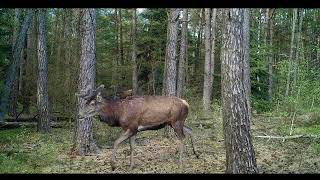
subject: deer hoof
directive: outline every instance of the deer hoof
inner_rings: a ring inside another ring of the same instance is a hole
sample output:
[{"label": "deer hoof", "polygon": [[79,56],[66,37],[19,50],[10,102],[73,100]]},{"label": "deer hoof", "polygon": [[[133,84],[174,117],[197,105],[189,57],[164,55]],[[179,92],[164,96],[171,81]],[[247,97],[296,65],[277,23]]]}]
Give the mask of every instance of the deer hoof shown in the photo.
[{"label": "deer hoof", "polygon": [[112,171],[114,171],[116,167],[115,166],[115,162],[112,161],[111,163],[111,167]]},{"label": "deer hoof", "polygon": [[200,156],[197,154],[195,155],[197,159],[200,159]]},{"label": "deer hoof", "polygon": [[135,165],[130,165],[130,168],[128,169],[133,170],[135,167]]}]

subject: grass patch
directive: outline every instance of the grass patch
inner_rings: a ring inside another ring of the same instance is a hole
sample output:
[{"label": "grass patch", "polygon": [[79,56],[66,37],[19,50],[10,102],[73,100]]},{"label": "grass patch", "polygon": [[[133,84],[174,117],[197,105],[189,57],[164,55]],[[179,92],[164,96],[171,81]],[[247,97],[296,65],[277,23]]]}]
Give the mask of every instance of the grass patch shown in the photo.
[{"label": "grass patch", "polygon": [[52,129],[52,133],[48,134],[40,134],[36,132],[33,128],[19,128],[13,129],[0,131],[0,160],[1,164],[0,169],[0,173],[34,173],[43,172],[43,170],[49,166],[56,165],[63,163],[61,159],[59,159],[59,155],[67,152],[71,146],[71,137],[69,133],[63,129]]}]

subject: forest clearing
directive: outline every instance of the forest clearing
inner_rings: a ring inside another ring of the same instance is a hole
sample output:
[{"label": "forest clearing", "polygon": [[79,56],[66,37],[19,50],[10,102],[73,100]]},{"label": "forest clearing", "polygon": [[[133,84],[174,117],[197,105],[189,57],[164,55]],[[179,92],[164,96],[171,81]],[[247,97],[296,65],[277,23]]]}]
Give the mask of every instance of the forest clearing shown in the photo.
[{"label": "forest clearing", "polygon": [[0,173],[148,173],[155,174],[178,173],[209,174],[320,173],[320,33],[320,10],[299,8],[286,9],[280,8],[201,8],[197,9],[175,8],[134,8],[128,9],[114,8],[80,9],[42,8],[0,9]]},{"label": "forest clearing", "polygon": [[[213,115],[218,119],[214,119],[213,123],[208,126],[199,127],[197,123],[193,124],[197,115],[193,111],[187,123],[192,127],[196,135],[196,147],[200,154],[200,159],[198,159],[192,154],[189,139],[186,144],[188,153],[184,156],[184,168],[180,169],[177,162],[177,145],[175,137],[163,138],[163,131],[147,131],[140,134],[136,137],[137,149],[137,166],[132,170],[129,169],[129,142],[123,143],[118,151],[117,158],[120,166],[114,171],[112,171],[109,163],[109,159],[111,155],[112,143],[119,135],[121,130],[117,128],[113,129],[98,121],[94,122],[94,134],[102,151],[101,154],[93,154],[86,156],[75,156],[71,154],[70,147],[72,147],[72,130],[67,125],[63,128],[54,128],[51,135],[42,134],[38,134],[35,128],[27,128],[9,129],[1,132],[0,136],[1,138],[0,144],[2,165],[0,171],[2,173],[96,173],[193,173],[198,174],[225,173],[225,154],[223,141],[222,122],[221,116],[217,110]],[[274,139],[254,138],[254,146],[256,150],[257,165],[261,173],[319,173],[319,158],[320,148],[319,143],[320,139],[304,138],[288,139],[290,140]],[[284,136],[289,133],[290,126],[290,122],[286,117],[274,118],[266,116],[259,116],[253,120],[256,122],[253,128],[253,136],[260,135],[277,135]],[[300,117],[298,120],[299,123],[292,134],[305,134],[318,135],[320,130],[319,123],[319,113],[317,119],[305,128],[302,123],[309,123],[311,117]],[[22,135],[26,139],[20,139]]]}]

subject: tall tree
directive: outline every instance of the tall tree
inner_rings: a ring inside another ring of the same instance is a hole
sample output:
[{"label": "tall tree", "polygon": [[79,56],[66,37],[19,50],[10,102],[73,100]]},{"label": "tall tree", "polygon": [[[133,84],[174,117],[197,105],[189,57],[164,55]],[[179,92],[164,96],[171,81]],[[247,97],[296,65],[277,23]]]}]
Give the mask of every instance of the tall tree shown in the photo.
[{"label": "tall tree", "polygon": [[269,7],[266,11],[267,22],[266,25],[266,42],[268,43],[266,47],[268,47],[267,60],[268,58],[268,99],[271,103],[272,99],[273,93],[273,56],[274,56],[273,49],[273,16],[275,9],[269,9]]},{"label": "tall tree", "polygon": [[201,8],[199,14],[199,28],[197,36],[197,40],[195,54],[195,71],[198,72],[199,72],[200,67],[199,69],[201,54],[201,46],[202,42],[203,26],[204,14],[204,10],[205,9]]},{"label": "tall tree", "polygon": [[[15,119],[17,116],[18,95],[19,83],[22,82],[18,80],[21,76],[20,72],[19,74],[18,72],[17,75],[15,79],[11,88],[11,92],[10,97],[11,100],[9,104],[9,109],[8,113],[9,115],[14,117]],[[20,9],[18,8],[15,9],[15,14],[13,32],[13,44],[15,43],[17,36],[17,32],[18,28],[21,24],[22,17],[22,13]],[[22,59],[20,63],[16,67],[16,71],[22,70],[21,69],[21,65],[23,61],[23,59],[24,58],[20,57]],[[21,53],[21,55],[22,57],[24,53]],[[14,49],[12,49],[12,52],[14,52]],[[13,45],[12,47],[14,47]]]},{"label": "tall tree", "polygon": [[178,70],[177,90],[177,95],[178,97],[182,97],[183,95],[185,83],[185,78],[186,66],[185,68],[187,53],[187,34],[188,28],[187,30],[188,22],[188,9],[183,9],[182,27],[181,32],[180,51],[179,63]]},{"label": "tall tree", "polygon": [[123,28],[122,23],[122,12],[120,7],[118,10],[118,23],[117,21],[118,27],[118,38],[119,36],[118,47],[119,48],[118,51],[119,55],[117,56],[119,56],[118,63],[120,64],[124,64],[124,58],[123,43],[123,37],[122,26]]},{"label": "tall tree", "polygon": [[[213,69],[214,59],[213,61],[214,56],[212,51],[214,43],[214,41],[212,36],[212,32],[215,29],[211,30],[213,24],[214,27],[214,22],[211,21],[214,20],[215,22],[215,18],[211,17],[216,15],[216,10],[212,11],[210,8],[206,8],[205,11],[205,55],[204,74],[203,97],[203,110],[207,113],[210,109],[211,101],[212,97],[212,93],[213,73]],[[212,13],[212,15],[211,16],[211,11]]]},{"label": "tall tree", "polygon": [[288,67],[287,78],[286,87],[285,96],[286,98],[289,94],[291,78],[293,59],[294,49],[295,32],[297,17],[297,10],[298,12],[297,8],[294,8],[293,11],[292,27],[291,40],[290,51],[289,60],[288,64],[289,63]]},{"label": "tall tree", "polygon": [[301,33],[302,29],[302,25],[303,21],[304,13],[303,9],[300,9],[299,12],[299,20],[297,36],[296,47],[296,52],[295,57],[293,63],[294,63],[293,72],[294,70],[293,75],[293,79],[292,92],[295,89],[297,81],[298,68],[300,51],[301,51],[300,48]]},{"label": "tall tree", "polygon": [[249,51],[250,45],[250,20],[249,10],[245,10],[244,12],[243,29],[243,42],[244,52],[243,50],[244,59],[246,59],[244,62],[244,67],[243,71],[244,75],[244,85],[247,99],[248,109],[248,110],[251,115],[252,110],[251,109],[251,90],[250,71],[250,63],[249,65],[250,59]]},{"label": "tall tree", "polygon": [[137,19],[136,15],[136,11],[135,7],[132,11],[132,62],[133,66],[132,79],[132,84],[133,94],[136,95],[138,91],[138,83],[137,60],[137,49],[136,34],[137,30],[136,23]]},{"label": "tall tree", "polygon": [[174,8],[170,9],[168,21],[169,21],[168,26],[168,35],[167,39],[166,56],[166,66],[167,70],[166,77],[166,95],[169,96],[175,96],[176,94],[176,73],[177,75],[176,68],[177,64],[176,63],[176,48],[177,44],[178,28],[178,21],[180,10],[181,9],[172,9]]},{"label": "tall tree", "polygon": [[13,61],[9,68],[6,79],[5,83],[5,87],[1,98],[0,105],[0,122],[4,122],[4,117],[7,112],[8,104],[8,99],[10,92],[10,87],[12,87],[13,82],[17,75],[17,69],[16,67],[20,64],[21,58],[21,53],[23,49],[24,48],[27,31],[29,29],[34,11],[33,9],[28,9],[27,14],[22,24],[19,28],[16,40],[14,44]]},{"label": "tall tree", "polygon": [[249,29],[248,27],[244,27],[244,25],[248,26],[249,24],[245,22],[245,18],[249,18],[248,9],[225,9],[224,16],[223,42],[222,53],[222,92],[223,114],[223,123],[225,140],[226,154],[226,173],[258,173],[255,157],[255,152],[252,143],[251,130],[250,128],[251,114],[248,102],[248,89],[250,88],[246,82],[249,78],[247,73],[249,66],[247,53],[248,49],[248,40],[246,36],[248,32],[243,32]]},{"label": "tall tree", "polygon": [[[217,9],[215,8],[212,9],[211,22],[211,74],[210,78],[211,90],[212,91],[213,91],[213,87],[214,73],[214,66],[215,60],[214,62],[215,54],[215,42],[216,36],[215,38],[216,32],[216,23]],[[212,95],[213,92],[212,92],[211,92]]]},{"label": "tall tree", "polygon": [[21,93],[23,101],[23,113],[29,114],[30,112],[31,97],[33,89],[32,90],[33,84],[35,88],[36,86],[34,81],[33,83],[33,79],[35,79],[36,70],[33,69],[34,65],[37,58],[36,59],[37,35],[37,25],[36,21],[37,17],[34,16],[32,19],[32,24],[30,28],[28,29],[27,34],[26,55],[25,65],[24,67],[22,83],[21,90],[22,88]]},{"label": "tall tree", "polygon": [[48,67],[47,46],[47,42],[46,38],[45,17],[46,11],[45,9],[41,9],[37,11],[38,23],[38,73],[39,71],[37,86],[37,102],[39,117],[37,128],[38,131],[46,133],[50,132],[50,117],[49,112],[48,91]]},{"label": "tall tree", "polygon": [[[81,47],[80,70],[78,88],[79,92],[86,90],[91,90],[95,88],[96,72],[96,9],[82,9],[82,36]],[[74,147],[78,154],[83,155],[87,154],[91,152],[96,152],[99,150],[93,137],[92,128],[93,121],[93,117],[81,117],[79,112],[83,112],[85,107],[85,100],[81,98],[78,98],[78,114],[76,122],[76,127]]]}]

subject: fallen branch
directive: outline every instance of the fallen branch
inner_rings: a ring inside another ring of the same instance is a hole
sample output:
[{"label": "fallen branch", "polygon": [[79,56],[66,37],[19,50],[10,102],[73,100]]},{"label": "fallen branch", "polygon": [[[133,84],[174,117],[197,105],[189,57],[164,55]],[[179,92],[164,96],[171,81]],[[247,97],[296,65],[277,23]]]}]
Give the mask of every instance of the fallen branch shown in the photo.
[{"label": "fallen branch", "polygon": [[253,136],[259,138],[275,139],[280,139],[285,140],[289,139],[304,138],[320,138],[320,136],[314,135],[301,135],[285,136],[276,136],[267,135],[263,136]]},{"label": "fallen branch", "polygon": [[[0,124],[0,129],[9,129],[23,127],[36,127],[37,123],[38,122],[5,122]],[[63,127],[64,124],[63,123],[51,122],[50,123],[51,127],[54,128],[59,128]]]}]

